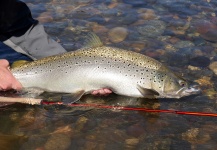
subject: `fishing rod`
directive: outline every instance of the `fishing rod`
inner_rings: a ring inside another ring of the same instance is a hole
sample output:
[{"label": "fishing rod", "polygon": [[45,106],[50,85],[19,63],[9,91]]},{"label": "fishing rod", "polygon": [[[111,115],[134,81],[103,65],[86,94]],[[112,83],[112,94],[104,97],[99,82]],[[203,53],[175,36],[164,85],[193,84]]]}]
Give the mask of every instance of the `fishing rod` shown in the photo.
[{"label": "fishing rod", "polygon": [[[67,106],[74,107],[91,107],[105,109],[125,110],[130,111],[138,111],[147,112],[164,113],[169,113],[183,115],[203,116],[215,117],[217,117],[217,113],[198,112],[192,112],[173,110],[166,110],[154,109],[150,109],[138,107],[133,107],[117,106],[103,105],[99,104],[83,103],[69,103],[71,104],[67,104]],[[56,102],[46,101],[41,99],[27,98],[20,98],[8,97],[4,97],[0,96],[0,102],[4,102],[21,103],[35,105],[64,105],[63,102]]]}]

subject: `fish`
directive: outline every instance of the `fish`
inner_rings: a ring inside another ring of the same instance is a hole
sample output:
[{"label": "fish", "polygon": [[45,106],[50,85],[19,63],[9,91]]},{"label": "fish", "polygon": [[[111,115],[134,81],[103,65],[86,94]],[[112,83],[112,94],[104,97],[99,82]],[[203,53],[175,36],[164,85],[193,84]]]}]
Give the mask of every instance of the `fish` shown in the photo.
[{"label": "fish", "polygon": [[106,88],[111,89],[115,94],[139,98],[171,98],[180,99],[178,98],[200,93],[200,88],[196,85],[190,85],[187,81],[173,73],[171,70],[160,62],[152,58],[142,54],[128,50],[104,45],[96,34],[90,34],[86,41],[86,46],[75,51],[65,52],[67,53],[47,57],[37,60],[12,68],[11,71],[14,76],[22,85],[26,89],[39,89],[43,91],[52,92],[70,93],[71,96],[67,103],[75,102],[81,98],[84,94],[88,94],[95,90]]}]

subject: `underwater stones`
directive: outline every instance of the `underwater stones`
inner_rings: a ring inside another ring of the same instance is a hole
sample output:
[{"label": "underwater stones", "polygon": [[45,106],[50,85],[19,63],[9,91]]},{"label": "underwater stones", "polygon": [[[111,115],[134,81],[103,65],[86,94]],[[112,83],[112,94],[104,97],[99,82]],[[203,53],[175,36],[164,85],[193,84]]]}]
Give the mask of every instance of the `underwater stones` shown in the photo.
[{"label": "underwater stones", "polygon": [[189,64],[196,67],[205,67],[209,66],[210,62],[210,59],[208,57],[202,56],[199,56],[195,57],[191,59],[190,60]]},{"label": "underwater stones", "polygon": [[114,43],[118,43],[124,41],[128,34],[128,30],[126,28],[122,27],[114,27],[116,28],[112,28],[108,33],[108,34],[110,41],[112,41]]},{"label": "underwater stones", "polygon": [[144,127],[139,124],[135,124],[133,125],[128,127],[127,132],[127,134],[133,137],[138,137],[145,134],[146,131],[145,131]]},{"label": "underwater stones", "polygon": [[143,8],[138,10],[139,16],[141,18],[145,20],[152,20],[156,18],[157,17],[154,10],[153,9],[149,9]]},{"label": "underwater stones", "polygon": [[209,66],[209,69],[212,70],[217,76],[217,61],[212,62]]},{"label": "underwater stones", "polygon": [[179,48],[193,47],[194,45],[195,44],[190,41],[181,41],[177,42],[174,46],[174,47]]},{"label": "underwater stones", "polygon": [[134,7],[140,7],[148,5],[147,4],[147,2],[143,0],[123,0],[124,3],[132,5]]},{"label": "underwater stones", "polygon": [[211,139],[210,135],[199,128],[192,128],[186,131],[187,132],[182,133],[182,139],[187,141],[192,144],[200,144],[205,143]]},{"label": "underwater stones", "polygon": [[201,20],[194,23],[195,28],[196,26],[197,32],[201,33],[200,34],[200,36],[206,40],[214,42],[217,42],[217,25],[216,25],[209,21],[205,20]]},{"label": "underwater stones", "polygon": [[44,146],[45,150],[64,150],[68,149],[71,143],[71,141],[70,136],[66,134],[62,134],[56,133],[57,134],[52,134],[50,138],[47,141]]},{"label": "underwater stones", "polygon": [[135,138],[129,138],[131,139],[126,139],[125,142],[126,145],[125,146],[126,149],[135,149],[135,148],[139,142],[139,139]]},{"label": "underwater stones", "polygon": [[53,20],[52,14],[49,12],[44,12],[40,14],[37,18],[37,20],[41,23],[43,23],[52,22]]},{"label": "underwater stones", "polygon": [[159,20],[149,20],[151,21],[147,21],[143,24],[145,25],[142,25],[138,27],[137,26],[137,31],[143,36],[151,38],[155,38],[161,35],[162,35],[162,34],[164,31],[166,27],[166,25],[163,21]]}]

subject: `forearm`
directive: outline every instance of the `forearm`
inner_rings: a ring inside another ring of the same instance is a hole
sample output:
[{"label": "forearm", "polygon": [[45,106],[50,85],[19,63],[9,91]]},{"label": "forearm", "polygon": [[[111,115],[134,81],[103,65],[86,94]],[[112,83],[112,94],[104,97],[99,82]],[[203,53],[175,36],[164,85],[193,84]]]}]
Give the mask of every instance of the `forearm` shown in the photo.
[{"label": "forearm", "polygon": [[66,52],[66,50],[58,43],[49,37],[44,30],[44,28],[42,25],[38,24],[38,21],[33,19],[30,11],[26,4],[22,2],[14,0],[3,0],[5,1],[0,1],[0,41],[7,45],[13,49],[20,53],[22,53],[32,58],[33,59],[37,59]]}]

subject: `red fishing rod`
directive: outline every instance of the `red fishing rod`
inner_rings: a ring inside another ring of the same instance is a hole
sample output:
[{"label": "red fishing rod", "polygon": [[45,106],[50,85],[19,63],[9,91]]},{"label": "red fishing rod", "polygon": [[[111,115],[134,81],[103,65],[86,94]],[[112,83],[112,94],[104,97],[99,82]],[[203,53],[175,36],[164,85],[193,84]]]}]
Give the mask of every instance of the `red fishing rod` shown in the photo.
[{"label": "red fishing rod", "polygon": [[[73,103],[75,104],[67,104],[67,106],[76,107],[92,107],[96,108],[111,109],[121,110],[136,111],[148,112],[163,113],[170,113],[184,115],[202,116],[217,117],[217,114],[213,113],[199,112],[188,112],[184,111],[170,110],[149,109],[145,108],[133,107],[114,106],[105,105],[95,104],[89,104],[85,103],[81,104],[82,103],[78,104]],[[64,103],[60,102],[55,102],[41,101],[41,104],[46,105],[61,105]]]},{"label": "red fishing rod", "polygon": [[[111,109],[121,110],[136,111],[148,112],[163,113],[170,113],[184,115],[202,116],[217,117],[217,115],[216,113],[198,112],[189,112],[183,111],[171,110],[167,110],[151,109],[143,108],[133,107],[115,106],[104,105],[96,104],[91,104],[85,103],[75,104],[71,103],[73,104],[67,104],[67,106],[74,107],[92,107],[96,108]],[[20,103],[35,105],[65,105],[61,102],[53,102],[45,101],[41,99],[27,98],[20,98],[4,97],[0,96],[0,102]]]}]

